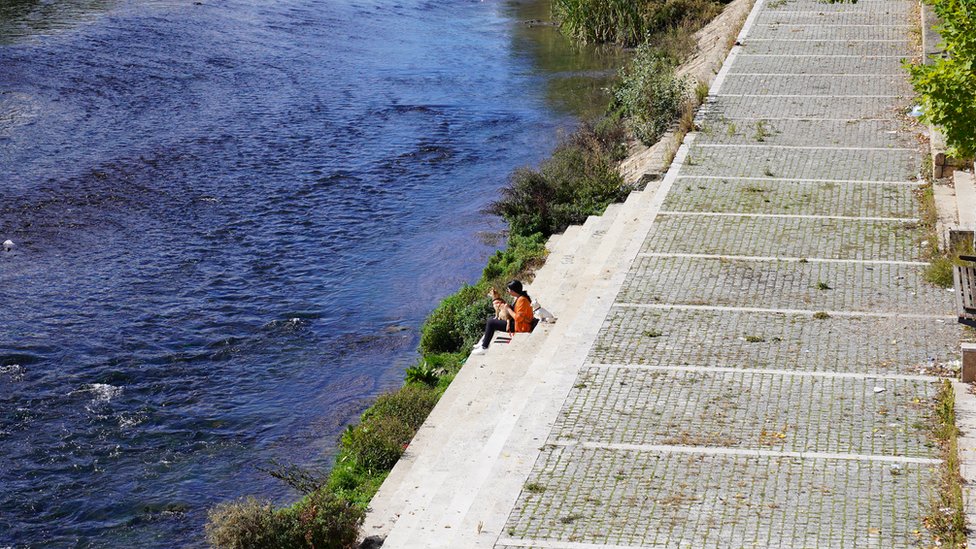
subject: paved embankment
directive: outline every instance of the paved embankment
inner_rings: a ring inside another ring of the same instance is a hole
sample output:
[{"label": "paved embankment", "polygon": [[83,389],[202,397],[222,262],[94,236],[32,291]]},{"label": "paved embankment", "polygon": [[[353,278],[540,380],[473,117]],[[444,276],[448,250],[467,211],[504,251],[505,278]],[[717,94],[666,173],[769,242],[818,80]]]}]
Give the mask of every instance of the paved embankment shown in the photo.
[{"label": "paved embankment", "polygon": [[898,60],[909,55],[912,1],[861,0],[855,4],[826,4],[811,0],[775,0],[757,3],[699,118],[700,131],[688,138],[664,181],[614,212],[603,229],[582,228],[555,243],[584,251],[564,254],[562,285],[548,295],[567,312],[555,327],[469,363],[374,502],[366,533],[389,533],[386,547],[590,548],[595,547],[911,547],[932,545],[922,519],[929,512],[940,460],[926,427],[937,385],[933,367],[952,359],[960,336],[949,295],[922,282],[924,246],[915,196],[922,155],[902,116],[911,90]]}]

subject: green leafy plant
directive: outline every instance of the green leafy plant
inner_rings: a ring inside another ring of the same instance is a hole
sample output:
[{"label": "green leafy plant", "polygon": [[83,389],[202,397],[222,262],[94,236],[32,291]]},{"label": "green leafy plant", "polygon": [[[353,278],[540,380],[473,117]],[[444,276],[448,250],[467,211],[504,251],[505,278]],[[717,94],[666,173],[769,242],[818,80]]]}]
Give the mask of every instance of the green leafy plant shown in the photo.
[{"label": "green leafy plant", "polygon": [[693,86],[688,79],[675,76],[675,60],[664,54],[648,42],[638,47],[633,59],[620,73],[620,81],[613,91],[613,101],[611,108],[626,120],[628,127],[639,140],[648,145],[653,144],[672,126],[681,114],[683,104],[691,97]]},{"label": "green leafy plant", "polygon": [[[502,197],[489,206],[488,212],[503,217],[509,224],[510,242],[518,246],[539,250],[548,236],[562,231],[571,224],[580,224],[590,215],[601,214],[608,204],[623,200],[633,188],[626,185],[616,169],[616,163],[625,156],[623,127],[619,121],[610,120],[601,124],[583,123],[578,130],[556,148],[551,158],[543,163],[539,170],[523,168],[516,171],[502,190]],[[493,278],[503,269],[491,264],[485,274],[485,278]],[[519,241],[516,236],[531,238],[531,241]],[[503,265],[506,261],[500,256],[495,263]]]},{"label": "green leafy plant", "polygon": [[971,0],[934,0],[931,5],[943,22],[938,28],[943,40],[946,56],[935,60],[931,65],[907,65],[913,85],[923,107],[923,119],[939,127],[945,136],[950,155],[960,158],[972,158],[976,152],[976,71],[976,8]]},{"label": "green leafy plant", "polygon": [[377,398],[376,402],[361,416],[364,424],[382,417],[396,418],[404,422],[411,430],[416,431],[421,425],[435,405],[439,397],[438,392],[429,386],[417,384],[408,384],[395,391],[386,393]]},{"label": "green leafy plant", "polygon": [[217,549],[350,549],[355,546],[360,526],[365,515],[365,510],[322,489],[305,496],[296,505],[275,510],[270,503],[250,498],[219,504],[209,511],[206,532],[207,539],[211,546]]},{"label": "green leafy plant", "polygon": [[541,233],[535,233],[527,235],[512,233],[509,237],[506,248],[498,251],[490,257],[487,264],[482,273],[482,279],[489,284],[494,286],[498,282],[516,279],[522,280],[528,278],[529,274],[544,263],[546,252],[545,245],[547,237]]},{"label": "green leafy plant", "polygon": [[407,384],[422,384],[433,387],[438,384],[440,375],[439,372],[425,361],[421,361],[419,364],[407,368],[405,372],[405,380]]},{"label": "green leafy plant", "polygon": [[709,87],[707,83],[699,82],[695,87],[695,95],[698,103],[700,104],[704,102],[708,96],[709,92]]},{"label": "green leafy plant", "polygon": [[768,123],[764,120],[759,120],[754,125],[755,129],[754,138],[757,142],[764,142],[766,138],[772,135]]},{"label": "green leafy plant", "polygon": [[480,284],[473,286],[463,286],[459,291],[443,300],[427,319],[421,330],[420,349],[423,354],[450,352],[456,352],[468,347],[477,339],[484,328],[485,319],[494,313],[485,295],[488,287]]},{"label": "green leafy plant", "polygon": [[949,547],[965,547],[967,534],[962,488],[964,482],[961,476],[958,440],[959,431],[956,424],[955,411],[955,395],[952,383],[948,380],[943,380],[936,396],[934,413],[932,418],[931,433],[941,450],[942,463],[937,472],[937,484],[931,497],[930,510],[923,519],[923,523],[934,535],[938,545]]},{"label": "green leafy plant", "polygon": [[356,426],[350,426],[342,436],[342,444],[349,449],[350,455],[356,462],[360,466],[368,472],[375,472],[391,469],[402,454],[414,433],[408,424],[401,418],[383,415],[363,422]]},{"label": "green leafy plant", "polygon": [[275,549],[283,546],[287,536],[287,525],[275,511],[270,502],[257,500],[251,496],[240,500],[220,503],[209,510],[206,528],[206,537],[211,546],[220,549],[240,549],[244,548],[265,549]]},{"label": "green leafy plant", "polygon": [[626,46],[635,46],[644,41],[649,34],[659,33],[667,29],[682,25],[689,25],[698,28],[721,11],[721,6],[731,0],[554,0],[552,4],[553,17],[558,22],[563,33],[582,43],[614,42]]},{"label": "green leafy plant", "polygon": [[295,505],[279,511],[288,527],[290,543],[281,547],[290,547],[314,549],[350,549],[356,546],[360,526],[365,516],[365,510],[326,491],[320,490],[306,496]]}]

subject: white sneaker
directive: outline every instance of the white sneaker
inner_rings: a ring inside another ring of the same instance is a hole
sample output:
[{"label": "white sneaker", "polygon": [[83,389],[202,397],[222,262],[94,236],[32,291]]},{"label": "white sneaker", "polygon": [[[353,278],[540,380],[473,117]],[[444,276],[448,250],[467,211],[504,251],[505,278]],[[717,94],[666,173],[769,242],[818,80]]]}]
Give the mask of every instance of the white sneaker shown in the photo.
[{"label": "white sneaker", "polygon": [[487,350],[486,348],[482,347],[476,347],[471,353],[471,355],[481,355],[486,354]]}]

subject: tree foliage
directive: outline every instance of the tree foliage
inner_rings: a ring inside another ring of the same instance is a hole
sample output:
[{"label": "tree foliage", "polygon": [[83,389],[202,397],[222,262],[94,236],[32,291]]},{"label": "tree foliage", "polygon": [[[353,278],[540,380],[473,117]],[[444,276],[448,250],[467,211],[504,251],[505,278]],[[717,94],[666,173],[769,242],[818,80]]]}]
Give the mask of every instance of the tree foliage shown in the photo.
[{"label": "tree foliage", "polygon": [[932,6],[943,22],[938,28],[944,41],[946,56],[929,65],[915,65],[909,67],[914,87],[924,108],[923,119],[939,127],[946,138],[950,155],[962,158],[972,158],[976,152],[976,0],[935,0]]}]

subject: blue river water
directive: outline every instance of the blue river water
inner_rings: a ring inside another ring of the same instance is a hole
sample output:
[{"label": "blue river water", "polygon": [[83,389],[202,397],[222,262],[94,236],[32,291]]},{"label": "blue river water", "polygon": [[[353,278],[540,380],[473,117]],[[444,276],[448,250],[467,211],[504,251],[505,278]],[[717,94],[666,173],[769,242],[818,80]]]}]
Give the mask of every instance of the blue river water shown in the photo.
[{"label": "blue river water", "polygon": [[614,56],[570,48],[554,29],[521,23],[547,13],[540,2],[387,0],[6,0],[0,7],[0,240],[13,239],[14,250],[0,253],[0,547],[199,547],[208,506],[249,493],[287,503],[297,495],[259,469],[273,460],[326,469],[337,435],[377,393],[400,385],[404,368],[414,362],[419,325],[440,298],[477,277],[492,246],[480,234],[499,231],[501,224],[482,212],[515,167],[539,163],[585,108],[599,110],[600,87]]}]

